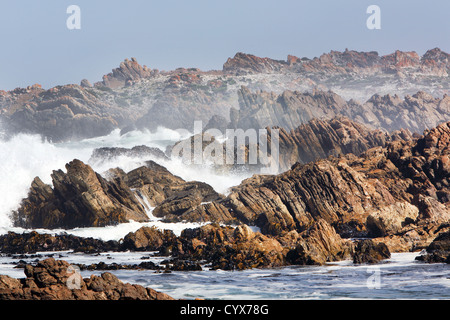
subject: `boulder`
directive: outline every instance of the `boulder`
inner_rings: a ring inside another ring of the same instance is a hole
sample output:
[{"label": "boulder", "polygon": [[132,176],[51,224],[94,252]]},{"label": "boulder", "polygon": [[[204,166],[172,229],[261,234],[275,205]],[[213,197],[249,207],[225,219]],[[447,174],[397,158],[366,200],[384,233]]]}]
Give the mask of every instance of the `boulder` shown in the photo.
[{"label": "boulder", "polygon": [[328,224],[325,220],[320,220],[315,223],[307,230],[299,235],[301,236],[295,248],[287,252],[286,257],[287,264],[298,265],[322,265],[328,262],[338,261],[350,257],[351,244],[350,242],[342,239],[335,231],[333,227]]},{"label": "boulder", "polygon": [[101,162],[114,160],[116,158],[122,156],[130,157],[149,158],[168,160],[168,158],[163,151],[159,149],[154,147],[150,147],[143,145],[139,146],[136,146],[132,148],[108,147],[97,148],[93,150],[89,163],[96,162]]},{"label": "boulder", "polygon": [[362,240],[357,242],[356,246],[354,247],[353,256],[353,263],[358,264],[367,263],[371,264],[380,262],[382,260],[390,258],[391,256],[390,252],[387,246],[381,242],[376,244],[370,239]]},{"label": "boulder", "polygon": [[121,247],[117,241],[103,241],[98,239],[82,237],[66,234],[59,234],[55,235],[47,234],[42,234],[35,231],[21,233],[23,234],[11,232],[0,236],[0,252],[10,254],[29,254],[38,252],[53,251],[61,251],[72,250],[75,252],[94,253],[112,251],[117,251],[121,250]]},{"label": "boulder", "polygon": [[180,247],[175,248],[173,256],[183,259],[193,259],[206,261],[211,269],[236,270],[251,268],[276,267],[284,264],[284,248],[276,239],[263,235],[258,232],[254,232],[247,226],[239,226],[235,228],[229,227],[224,227],[214,224],[210,224],[194,229],[187,229],[183,231],[180,237]]},{"label": "boulder", "polygon": [[107,272],[97,276],[93,275],[87,279],[83,279],[79,273],[66,261],[49,258],[39,262],[34,266],[29,264],[25,268],[25,272],[26,278],[18,280],[5,276],[0,276],[0,300],[173,300],[170,296],[156,291],[150,288],[145,288],[139,285],[124,283],[118,279],[115,275]]},{"label": "boulder", "polygon": [[135,232],[131,232],[126,235],[123,241],[122,248],[126,250],[139,251],[159,251],[163,246],[167,246],[174,242],[176,237],[172,231],[168,230],[161,231],[154,227],[142,227]]},{"label": "boulder", "polygon": [[426,253],[416,257],[416,260],[431,263],[445,263],[450,264],[450,231],[442,233],[438,235],[426,249]]}]

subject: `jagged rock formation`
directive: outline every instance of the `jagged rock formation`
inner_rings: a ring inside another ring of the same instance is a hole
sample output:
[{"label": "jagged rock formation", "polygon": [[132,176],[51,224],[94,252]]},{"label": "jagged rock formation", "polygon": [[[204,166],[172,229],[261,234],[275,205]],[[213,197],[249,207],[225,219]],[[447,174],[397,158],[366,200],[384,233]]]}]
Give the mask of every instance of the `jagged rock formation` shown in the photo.
[{"label": "jagged rock formation", "polygon": [[[232,109],[232,121],[238,109],[242,109],[240,121],[244,127],[265,126],[280,126],[291,130],[315,117],[331,118],[340,114],[363,123],[395,131],[403,126],[415,133],[437,125],[437,121],[448,121],[448,102],[442,103],[438,111],[434,106],[441,103],[435,99],[449,93],[449,75],[448,54],[437,48],[428,51],[420,58],[416,53],[397,51],[393,54],[380,57],[376,52],[334,51],[313,59],[288,56],[287,61],[282,61],[240,53],[226,62],[222,70],[204,71],[194,68],[181,68],[163,73],[140,65],[134,58],[127,60],[92,86],[87,80],[83,79],[80,85],[64,85],[45,90],[38,85],[7,91],[0,91],[0,121],[10,134],[21,132],[42,134],[56,142],[106,135],[115,129],[124,129],[134,128],[155,130],[159,125],[170,128],[192,130],[194,121],[202,121],[205,126],[215,115],[228,120]],[[243,108],[239,103],[239,90],[244,84],[252,92],[262,90],[274,94],[262,94],[252,103],[256,109],[260,109],[261,98],[266,104],[261,111]],[[426,91],[435,98],[424,97],[424,102],[411,99],[402,103],[395,97],[380,99],[395,91],[402,100],[403,95],[413,96],[419,91]],[[317,90],[314,94],[295,95],[291,92],[303,92]],[[366,104],[348,100],[366,101],[375,94],[379,94]],[[294,112],[288,116],[285,112],[293,108]],[[232,123],[237,126],[236,118]],[[331,89],[335,94],[327,93]]]},{"label": "jagged rock formation", "polygon": [[206,76],[197,74],[192,72],[178,74],[170,77],[163,84],[164,88],[156,95],[151,107],[147,111],[142,113],[136,123],[137,128],[142,129],[148,128],[155,129],[159,126],[175,129],[182,129],[192,132],[194,125],[194,121],[202,121],[204,126],[213,116],[217,115],[228,118],[230,104],[235,104],[233,94],[233,92],[228,92],[228,88],[227,83],[222,81],[219,87],[207,80]]},{"label": "jagged rock formation", "polygon": [[26,264],[25,271],[26,279],[15,279],[8,276],[0,275],[0,300],[174,300],[166,294],[134,284],[124,283],[114,275],[108,272],[104,273],[99,276],[93,275],[89,278],[83,279],[68,262],[61,260],[56,260],[51,258],[38,262],[35,266]]},{"label": "jagged rock formation", "polygon": [[431,263],[445,263],[450,264],[450,231],[440,233],[426,249],[426,253],[417,257],[416,256],[416,260]]},{"label": "jagged rock formation", "polygon": [[[193,166],[198,163],[207,163],[214,167],[217,172],[238,172],[244,170],[250,172],[259,173],[264,168],[268,167],[269,160],[273,160],[276,155],[271,151],[274,130],[278,130],[277,137],[277,145],[273,145],[278,149],[277,164],[279,173],[285,171],[298,162],[303,164],[319,159],[326,158],[331,155],[336,156],[352,153],[358,155],[371,148],[377,146],[385,147],[388,142],[398,140],[411,140],[413,135],[407,130],[399,130],[388,134],[380,130],[370,130],[365,126],[342,116],[338,116],[331,119],[320,120],[315,118],[291,131],[277,127],[268,127],[266,133],[267,141],[261,137],[255,136],[256,142],[245,140],[246,132],[233,131],[234,135],[240,137],[236,140],[231,149],[227,142],[221,142],[211,135],[206,127],[202,134],[195,135],[185,140],[178,142],[167,148],[166,153],[175,158],[179,157],[185,160],[185,164]],[[190,157],[185,155],[185,151],[190,152]],[[227,138],[232,139],[235,137],[231,134]],[[259,152],[263,153],[263,160]],[[257,158],[255,162],[252,158]]]},{"label": "jagged rock formation", "polygon": [[30,232],[21,233],[9,232],[4,235],[0,235],[0,252],[8,254],[33,254],[37,252],[54,251],[60,251],[73,250],[74,252],[93,253],[112,251],[120,251],[121,247],[117,241],[102,241],[97,239],[81,237],[65,234],[56,235],[46,234],[41,234],[35,231]]},{"label": "jagged rock formation", "polygon": [[54,171],[52,175],[53,188],[44,184],[37,176],[33,181],[28,197],[24,199],[20,207],[13,215],[15,225],[27,228],[51,228],[97,227],[131,221],[147,221],[148,217],[143,206],[135,197],[129,188],[119,179],[108,181],[103,178],[89,166],[76,159],[66,165],[66,174],[62,170]]},{"label": "jagged rock formation", "polygon": [[336,232],[334,228],[328,224],[325,220],[321,219],[316,222],[307,230],[299,235],[300,239],[296,243],[295,248],[290,250],[286,255],[286,259],[289,264],[298,265],[321,265],[330,262],[343,260],[349,257],[352,251],[353,246],[350,241],[343,240]]},{"label": "jagged rock formation", "polygon": [[[151,214],[157,217],[162,217],[167,220],[174,221],[180,221],[188,217],[193,221],[213,221],[230,223],[235,220],[226,209],[217,204],[209,202],[220,200],[224,197],[217,193],[212,187],[207,184],[202,182],[192,181],[187,182],[180,178],[171,174],[168,170],[152,161],[148,161],[146,166],[141,167],[124,174],[120,169],[116,170],[113,174],[119,177],[128,187],[133,189],[135,193],[145,200],[150,206],[155,207]],[[207,212],[203,210],[203,205],[207,206],[209,210]]]},{"label": "jagged rock formation", "polygon": [[406,96],[404,100],[397,96],[385,95],[387,96],[374,95],[366,103],[361,104],[354,100],[346,101],[338,95],[332,92],[315,91],[311,93],[285,91],[279,94],[264,92],[251,92],[247,87],[242,87],[239,93],[240,108],[238,112],[232,110],[230,127],[235,128],[250,129],[248,128],[260,129],[270,126],[278,126],[288,130],[294,129],[300,125],[309,121],[314,118],[329,119],[342,115],[373,128],[383,129],[389,132],[404,129],[414,133],[420,133],[424,130],[433,128],[442,122],[450,120],[450,96],[445,95],[441,100],[423,92],[419,92],[411,96]]},{"label": "jagged rock formation", "polygon": [[[322,159],[332,156],[338,156],[351,153],[355,155],[359,155],[371,148],[378,146],[385,147],[388,142],[398,140],[411,140],[413,135],[407,130],[396,131],[389,135],[379,130],[370,130],[361,124],[344,117],[339,116],[328,120],[311,119],[308,123],[301,125],[294,130],[288,131],[283,128],[279,128],[279,139],[280,169],[283,171],[288,169],[297,162],[304,164],[315,160]],[[271,134],[269,130],[269,142],[271,139]]]},{"label": "jagged rock formation", "polygon": [[279,238],[261,234],[253,231],[245,224],[234,227],[210,224],[197,228],[183,230],[179,238],[167,231],[162,232],[156,229],[144,227],[133,233],[128,234],[124,241],[125,248],[133,250],[157,250],[161,253],[170,254],[172,262],[181,261],[203,261],[210,269],[239,270],[251,268],[275,267],[289,264],[303,265],[312,264],[320,265],[328,262],[341,260],[350,257],[352,246],[350,241],[344,240],[336,233],[333,227],[321,220],[303,233],[292,232]]},{"label": "jagged rock formation", "polygon": [[7,127],[8,131],[14,132],[39,133],[55,141],[88,137],[92,137],[106,135],[120,124],[114,114],[119,110],[110,107],[110,105],[98,97],[96,93],[92,92],[87,89],[77,85],[68,85],[57,87],[45,91],[39,88],[33,88],[23,93],[10,93],[12,100],[12,104],[4,111],[3,116],[7,117],[4,123]]},{"label": "jagged rock formation", "polygon": [[441,123],[450,120],[450,96],[444,95],[442,99],[436,98],[424,92],[419,92],[411,96],[409,95],[402,99],[396,95],[389,95],[381,96],[377,94],[373,96],[365,103],[361,105],[355,104],[348,110],[344,111],[345,114],[355,120],[376,128],[383,128],[389,131],[406,129],[414,133],[420,133],[427,129],[431,129]]},{"label": "jagged rock formation", "polygon": [[331,51],[313,59],[301,58],[289,55],[286,61],[282,60],[275,60],[268,58],[260,58],[253,55],[240,52],[236,54],[233,58],[229,58],[223,66],[223,71],[227,73],[239,74],[243,72],[247,73],[267,73],[279,71],[313,74],[317,78],[340,74],[362,73],[367,74],[405,72],[410,72],[421,73],[426,72],[439,75],[448,73],[450,69],[449,62],[450,55],[437,48],[428,51],[421,57],[415,52],[403,52],[398,50],[391,54],[383,56],[379,56],[377,52],[359,52],[347,49],[343,52],[335,51]]},{"label": "jagged rock formation", "polygon": [[[135,232],[130,232],[120,241],[105,241],[89,238],[83,238],[65,234],[58,235],[40,234],[35,232],[20,234],[10,232],[6,235],[0,236],[0,252],[10,254],[27,254],[41,252],[68,250],[72,249],[76,252],[93,253],[112,251],[156,251],[161,256],[170,257],[159,264],[148,262],[130,265],[122,265],[101,263],[87,266],[79,265],[85,270],[149,269],[154,270],[162,270],[166,269],[183,271],[190,270],[202,270],[201,264],[212,269],[222,269],[226,270],[273,267],[292,264],[302,265],[307,264],[321,265],[327,262],[349,258],[353,247],[351,241],[343,240],[326,221],[320,220],[305,231],[300,233],[293,231],[277,238],[254,231],[245,224],[234,227],[215,224],[209,224],[193,229],[185,229],[180,236],[175,236],[173,232],[168,230],[160,230],[153,227],[142,227]],[[25,267],[24,262],[19,262],[18,267]],[[173,265],[168,268],[167,263]]]},{"label": "jagged rock formation", "polygon": [[168,170],[152,161],[148,161],[147,165],[133,170],[127,173],[120,169],[111,169],[108,174],[109,181],[93,171],[91,167],[78,160],[74,160],[66,165],[67,173],[60,170],[53,172],[52,177],[53,187],[46,185],[37,176],[33,181],[28,197],[23,200],[18,210],[13,213],[14,225],[29,228],[46,228],[50,229],[59,228],[94,227],[118,224],[132,220],[140,222],[149,221],[147,213],[150,207],[156,207],[152,214],[172,220],[176,220],[181,216],[196,220],[231,222],[235,220],[226,209],[214,204],[208,205],[209,212],[202,210],[191,213],[195,209],[205,203],[222,199],[223,196],[214,191],[212,187],[205,183],[193,181],[187,182],[180,178],[171,174]]},{"label": "jagged rock formation", "polygon": [[229,58],[223,65],[223,73],[232,73],[237,75],[251,73],[266,73],[277,72],[281,71],[286,68],[287,64],[286,61],[279,60],[275,60],[268,58],[262,58],[249,54],[238,52],[233,58]]},{"label": "jagged rock formation", "polygon": [[131,85],[135,82],[145,78],[151,77],[153,75],[158,72],[157,70],[153,71],[146,66],[142,66],[137,62],[136,58],[131,58],[131,61],[127,59],[120,63],[119,68],[112,69],[112,73],[103,76],[102,82],[96,84],[97,86],[102,85],[113,89],[122,87],[126,85]]},{"label": "jagged rock formation", "polygon": [[399,140],[388,143],[385,148],[379,147],[369,149],[358,157],[352,154],[324,159],[302,165],[294,165],[291,170],[275,176],[256,175],[233,188],[229,195],[218,203],[231,211],[233,216],[244,223],[260,227],[263,233],[278,236],[290,231],[304,231],[314,222],[323,219],[345,237],[366,236],[374,237],[387,244],[390,251],[407,251],[425,247],[438,233],[446,230],[439,226],[450,221],[448,178],[450,177],[447,166],[450,135],[450,123],[445,123],[427,132],[421,138],[410,141]]},{"label": "jagged rock formation", "polygon": [[331,118],[341,114],[343,109],[347,107],[346,101],[336,94],[329,92],[316,91],[313,93],[305,93],[286,91],[279,95],[274,93],[262,92],[252,93],[247,87],[243,87],[238,91],[240,106],[239,112],[232,117],[230,127],[235,128],[240,128],[245,130],[250,128],[259,129],[265,128],[269,126],[278,126],[289,130],[294,129],[300,125],[309,121],[314,118]]}]

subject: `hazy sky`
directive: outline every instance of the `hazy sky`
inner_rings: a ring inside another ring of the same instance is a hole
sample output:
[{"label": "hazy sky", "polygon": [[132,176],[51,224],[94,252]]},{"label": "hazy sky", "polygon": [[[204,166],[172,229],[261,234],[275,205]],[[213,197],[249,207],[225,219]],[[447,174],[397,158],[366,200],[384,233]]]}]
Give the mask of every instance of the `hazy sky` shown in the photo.
[{"label": "hazy sky", "polygon": [[[166,0],[162,1],[140,0],[115,1],[109,0],[22,0],[18,1],[1,0],[0,21],[0,89],[8,90],[37,83],[47,88],[60,84],[77,83],[84,78],[95,82],[126,58],[136,57],[139,63],[162,70],[170,70],[179,67],[198,67],[204,70],[221,69],[224,62],[238,51],[276,59],[286,59],[288,54],[312,58],[333,50],[378,51],[380,55],[391,53],[396,50],[415,51],[422,55],[426,50],[438,47],[450,53],[450,0],[372,0],[334,0],[324,1],[279,0],[275,1],[261,0]],[[366,27],[367,7],[374,4],[381,8],[381,30],[370,30]],[[77,4],[81,10],[81,30],[69,30],[66,25],[68,5]]]}]

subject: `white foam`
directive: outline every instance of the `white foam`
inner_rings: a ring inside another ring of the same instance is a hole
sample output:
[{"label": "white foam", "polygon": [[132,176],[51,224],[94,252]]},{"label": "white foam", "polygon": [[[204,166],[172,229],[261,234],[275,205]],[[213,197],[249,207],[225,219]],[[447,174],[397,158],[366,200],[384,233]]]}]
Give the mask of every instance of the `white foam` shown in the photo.
[{"label": "white foam", "polygon": [[[143,131],[132,131],[120,136],[120,130],[115,130],[106,136],[78,141],[55,144],[44,140],[39,135],[19,134],[6,141],[0,140],[0,231],[0,235],[12,230],[19,233],[30,231],[20,228],[13,227],[10,216],[12,211],[18,208],[22,199],[27,197],[32,180],[37,176],[45,183],[51,184],[51,174],[53,170],[61,169],[65,171],[65,165],[74,159],[78,159],[90,165],[97,172],[103,175],[111,168],[118,167],[127,172],[144,165],[145,161],[152,160],[167,168],[170,172],[188,181],[199,181],[207,183],[220,193],[227,194],[230,187],[237,185],[244,179],[248,178],[251,174],[246,173],[230,175],[220,175],[210,166],[188,166],[182,163],[182,159],[163,159],[148,157],[140,157],[120,156],[99,161],[90,158],[95,148],[106,147],[120,147],[131,148],[138,145],[145,145],[163,150],[169,145],[173,144],[177,141],[188,138],[177,131],[160,127],[155,132]],[[160,229],[172,230],[176,235],[180,235],[182,230],[189,228],[196,228],[206,223],[165,223],[151,214],[153,209],[145,198],[138,197],[146,209],[151,221],[146,223],[131,222],[117,225],[99,228],[78,228],[70,230],[59,229],[55,230],[37,229],[38,232],[54,234],[64,232],[78,236],[98,238],[105,241],[112,240],[121,240],[127,233],[136,231],[143,226],[154,226]]]},{"label": "white foam", "polygon": [[59,148],[36,135],[19,134],[8,141],[0,141],[0,175],[1,179],[0,184],[0,230],[11,226],[10,213],[18,207],[22,199],[26,197],[30,186],[33,179],[38,176],[46,183],[51,183],[50,175],[52,170],[63,169],[66,163],[76,158],[86,161],[90,154],[90,150],[80,149],[74,150],[63,148]]}]

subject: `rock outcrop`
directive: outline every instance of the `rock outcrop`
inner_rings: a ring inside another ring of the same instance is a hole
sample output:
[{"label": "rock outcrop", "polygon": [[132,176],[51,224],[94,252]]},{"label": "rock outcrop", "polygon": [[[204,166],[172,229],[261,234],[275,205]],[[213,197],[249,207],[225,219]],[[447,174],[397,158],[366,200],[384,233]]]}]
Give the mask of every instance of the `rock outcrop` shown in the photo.
[{"label": "rock outcrop", "polygon": [[[408,130],[396,131],[389,135],[380,130],[370,130],[365,126],[346,117],[339,116],[328,120],[313,119],[301,125],[294,130],[288,131],[283,128],[279,128],[279,148],[280,160],[279,158],[280,169],[283,171],[288,169],[297,162],[304,164],[315,160],[322,159],[332,156],[338,156],[351,153],[358,156],[369,149],[378,146],[385,147],[388,142],[398,140],[411,140],[412,136]],[[269,142],[271,136],[269,130]]]},{"label": "rock outcrop", "polygon": [[390,258],[391,256],[390,252],[388,248],[385,244],[381,242],[376,244],[370,239],[358,241],[354,248],[353,257],[353,262],[356,264],[368,263],[371,264],[380,262],[382,260]]},{"label": "rock outcrop", "polygon": [[183,230],[179,240],[179,245],[172,247],[173,256],[177,258],[200,260],[206,261],[207,265],[212,269],[220,269],[227,270],[268,267],[274,267],[283,265],[284,261],[283,246],[276,240],[266,236],[258,232],[253,232],[247,225],[239,226],[235,228],[229,227],[222,227],[214,224],[210,224],[199,228]]},{"label": "rock outcrop", "polygon": [[[401,127],[417,133],[437,125],[439,121],[448,121],[448,102],[439,102],[436,97],[448,95],[449,54],[436,48],[426,52],[422,57],[413,52],[397,52],[381,57],[376,52],[334,51],[313,59],[290,56],[284,61],[239,53],[224,64],[223,70],[202,71],[196,68],[184,68],[163,72],[142,66],[134,58],[124,61],[101,81],[92,85],[84,78],[79,85],[71,84],[58,86],[45,90],[39,85],[0,92],[0,121],[10,134],[25,133],[40,134],[55,142],[74,140],[106,135],[115,129],[121,129],[125,132],[131,128],[155,130],[160,126],[191,131],[194,121],[202,120],[205,125],[215,116],[242,128],[260,126],[279,126],[291,130],[315,117],[331,118],[337,115],[344,115],[361,123],[392,131]],[[240,96],[241,86],[245,86],[252,92],[263,90],[267,92],[247,101]],[[244,108],[238,99],[252,104],[255,110]],[[429,93],[432,97],[413,97],[420,91]],[[315,91],[313,94],[294,94],[294,92]],[[410,96],[404,102],[398,101],[402,96]],[[236,114],[241,114],[237,122],[232,120]],[[390,96],[394,89],[398,97]],[[436,103],[441,106],[436,110]]]},{"label": "rock outcrop", "polygon": [[238,52],[233,58],[229,58],[223,65],[223,73],[230,73],[240,75],[244,74],[259,73],[266,73],[279,72],[283,70],[287,65],[286,61],[279,60],[275,60],[268,58],[262,58],[249,54]]},{"label": "rock outcrop", "polygon": [[[233,188],[226,197],[217,193],[207,184],[193,181],[187,182],[171,173],[165,168],[149,160],[146,165],[126,173],[119,169],[110,170],[108,181],[95,173],[91,168],[76,160],[67,165],[67,174],[60,170],[53,173],[53,189],[35,178],[29,196],[15,214],[16,225],[28,227],[61,227],[96,226],[124,222],[129,219],[145,221],[150,207],[154,207],[153,214],[168,221],[187,221],[253,225],[259,227],[262,234],[282,239],[287,232],[303,233],[322,220],[332,227],[341,237],[372,237],[375,243],[384,242],[391,252],[416,250],[427,247],[438,234],[447,230],[445,225],[450,219],[448,205],[450,197],[450,170],[448,164],[450,137],[450,123],[444,123],[415,139],[398,138],[402,133],[387,141],[380,139],[385,145],[368,149],[357,156],[351,153],[329,157],[304,164],[297,163],[284,173],[276,175],[255,175]],[[357,129],[348,122],[349,131],[339,129],[344,122],[338,124],[336,134],[349,132],[354,136]],[[368,136],[377,141],[378,135]]]},{"label": "rock outcrop", "polygon": [[172,231],[167,230],[161,231],[154,227],[142,227],[135,232],[131,232],[127,234],[123,240],[123,247],[125,250],[140,251],[163,251],[162,248],[170,245],[176,242],[176,237]]},{"label": "rock outcrop", "polygon": [[15,225],[27,228],[60,228],[93,227],[105,226],[125,222],[131,220],[143,222],[149,220],[144,207],[138,200],[130,189],[119,179],[108,181],[92,170],[93,168],[76,159],[66,165],[66,173],[61,170],[54,171],[52,175],[53,188],[44,184],[37,176],[33,181],[28,197],[24,199],[20,207],[13,215]]},{"label": "rock outcrop", "polygon": [[425,262],[430,263],[445,263],[450,264],[450,231],[442,233],[438,235],[426,249],[426,253],[422,255],[416,257],[416,260]]},{"label": "rock outcrop", "polygon": [[[182,158],[186,165],[194,166],[198,163],[210,165],[215,171],[224,173],[245,171],[255,173],[260,173],[262,169],[268,169],[271,163],[275,158],[278,168],[278,172],[286,171],[297,162],[303,164],[332,156],[344,155],[350,153],[358,155],[373,147],[380,146],[385,147],[388,142],[399,140],[409,141],[413,138],[408,130],[395,131],[390,134],[377,129],[372,130],[361,124],[343,116],[338,116],[331,119],[313,119],[291,131],[277,127],[267,127],[265,133],[259,137],[239,130],[230,130],[226,140],[234,139],[235,143],[230,147],[227,142],[221,142],[212,135],[215,131],[210,131],[205,128],[204,132],[181,141],[167,148],[166,153],[170,154],[172,158]],[[278,149],[276,155],[272,149],[272,143],[275,138],[275,129],[277,142],[273,146]],[[183,152],[191,152],[187,156]],[[249,140],[255,138],[254,142]]]},{"label": "rock outcrop", "polygon": [[343,113],[350,118],[376,128],[382,128],[390,132],[395,130],[406,129],[414,133],[422,133],[424,130],[433,128],[443,122],[450,120],[450,96],[445,95],[440,99],[422,91],[412,95],[407,95],[402,99],[396,95],[393,96],[389,94],[383,96],[376,94],[371,97],[367,102],[361,105],[357,103],[352,104],[350,108]]},{"label": "rock outcrop", "polygon": [[352,246],[351,241],[345,240],[338,235],[333,227],[328,224],[325,220],[319,220],[306,231],[300,234],[300,238],[293,249],[287,252],[286,259],[288,264],[297,265],[322,265],[328,262],[339,261],[350,257]]},{"label": "rock outcrop", "polygon": [[[226,209],[215,203],[209,203],[224,198],[206,183],[194,181],[186,181],[172,174],[164,167],[152,161],[147,161],[146,165],[133,170],[127,173],[118,168],[109,170],[106,175],[108,180],[97,173],[89,166],[76,159],[66,165],[67,173],[60,170],[52,172],[52,186],[44,184],[38,176],[33,181],[27,198],[23,199],[20,207],[13,214],[14,225],[26,228],[43,228],[52,229],[56,228],[95,227],[118,224],[130,221],[144,222],[150,220],[147,214],[154,206],[153,215],[172,221],[180,221],[187,218],[194,221],[203,221],[232,222],[236,221]],[[208,210],[195,210],[205,205]]]},{"label": "rock outcrop", "polygon": [[[215,191],[211,186],[205,183],[196,181],[185,181],[179,177],[173,175],[165,168],[152,161],[147,161],[147,165],[133,170],[126,174],[118,173],[122,181],[138,195],[155,209],[151,212],[154,216],[163,218],[167,221],[181,221],[187,219],[198,222],[203,221],[213,221],[229,223],[236,220],[229,213],[227,209],[222,208],[219,204],[210,204],[210,202],[219,200],[224,197]],[[205,205],[209,209],[207,211],[200,209]]]},{"label": "rock outcrop", "polygon": [[238,114],[232,117],[230,126],[233,128],[240,128],[245,130],[250,128],[259,129],[276,126],[284,128],[288,130],[295,129],[300,125],[309,121],[314,118],[332,118],[342,113],[343,108],[348,108],[345,100],[335,93],[329,92],[315,91],[312,93],[304,93],[286,90],[279,95],[271,92],[259,92],[253,93],[247,87],[243,87],[238,91],[240,108]]},{"label": "rock outcrop", "polygon": [[[246,224],[258,226],[264,234],[280,236],[285,232],[293,231],[302,232],[308,229],[310,225],[322,219],[332,226],[344,237],[372,237],[377,242],[384,242],[392,252],[417,250],[426,247],[437,234],[446,230],[441,225],[447,223],[450,219],[448,207],[449,173],[447,169],[450,135],[450,123],[445,123],[427,132],[422,137],[411,140],[397,140],[387,143],[385,147],[377,147],[369,149],[358,156],[350,154],[318,160],[305,164],[296,164],[290,170],[275,176],[255,175],[233,188],[227,197],[218,201],[220,205],[228,209],[236,219]],[[202,210],[208,210],[203,206]]]},{"label": "rock outcrop", "polygon": [[[106,135],[119,126],[120,119],[116,115],[122,111],[111,106],[90,89],[76,85],[57,86],[45,91],[39,88],[34,88],[22,93],[10,93],[12,100],[2,116],[9,132],[38,133],[55,142],[73,139],[87,138]],[[0,108],[6,106],[2,104]]]},{"label": "rock outcrop", "polygon": [[246,129],[261,129],[272,126],[277,126],[288,130],[294,130],[299,126],[306,123],[314,118],[323,119],[331,119],[338,116],[343,116],[367,126],[371,129],[380,129],[390,132],[398,130],[407,130],[413,133],[421,133],[426,129],[430,129],[443,122],[450,120],[450,96],[444,95],[442,100],[424,92],[418,92],[412,96],[408,95],[403,99],[396,95],[389,95],[382,96],[375,94],[366,102],[362,104],[354,100],[347,101],[335,93],[315,90],[311,93],[286,90],[280,94],[269,92],[251,92],[247,87],[243,87],[238,91],[240,107],[239,111],[232,111],[230,127]]},{"label": "rock outcrop", "polygon": [[103,76],[102,82],[95,84],[98,85],[102,85],[111,88],[119,88],[127,85],[131,85],[135,82],[145,78],[151,77],[155,73],[146,66],[142,66],[137,62],[136,58],[131,58],[131,61],[127,59],[120,63],[119,68],[112,69],[112,73]]},{"label": "rock outcrop", "polygon": [[25,271],[26,278],[22,279],[15,279],[8,276],[0,275],[0,300],[174,300],[166,294],[134,284],[124,283],[111,273],[107,272],[99,276],[93,275],[89,278],[83,279],[79,273],[66,261],[49,258],[39,262],[35,266],[26,264]]}]

